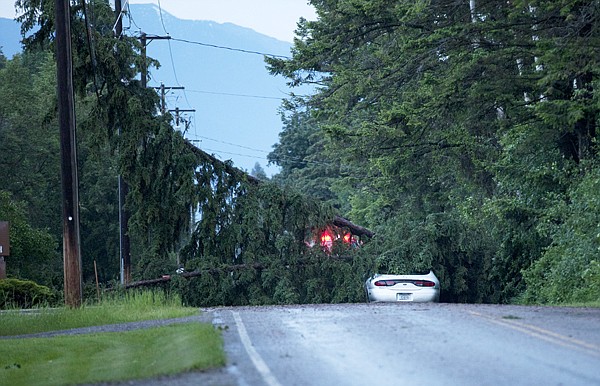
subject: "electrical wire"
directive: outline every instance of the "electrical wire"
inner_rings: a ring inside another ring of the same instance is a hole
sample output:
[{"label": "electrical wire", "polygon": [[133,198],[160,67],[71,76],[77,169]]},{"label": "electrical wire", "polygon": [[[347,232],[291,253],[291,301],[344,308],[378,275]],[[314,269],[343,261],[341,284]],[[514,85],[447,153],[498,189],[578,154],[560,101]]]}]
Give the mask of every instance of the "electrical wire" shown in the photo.
[{"label": "electrical wire", "polygon": [[90,55],[92,71],[93,82],[94,86],[94,91],[98,100],[100,100],[100,95],[97,83],[97,66],[96,58],[90,24],[87,12],[86,0],[81,0],[84,19],[85,23],[87,42],[88,48]]},{"label": "electrical wire", "polygon": [[187,90],[188,92],[205,94],[214,95],[233,96],[238,97],[252,98],[263,99],[278,100],[282,100],[283,98],[282,97],[264,96],[245,94],[228,93],[220,92],[216,92],[200,90]]},{"label": "electrical wire", "polygon": [[[163,30],[171,39],[168,39],[170,59],[175,80],[178,86],[182,86],[179,81],[176,70],[170,41],[172,40],[190,44],[199,45],[219,49],[221,49],[250,54],[255,54],[263,56],[276,57],[290,59],[289,56],[280,55],[230,47],[211,44],[183,39],[175,38],[171,37],[166,28],[164,21],[162,8],[160,0],[158,2],[158,4],[160,17]],[[280,100],[284,98],[263,96],[227,93],[223,93],[203,91],[196,90],[191,92],[203,93],[217,95],[225,95],[241,97]],[[192,108],[187,96],[186,90],[184,88],[183,91],[184,97],[189,108]]]},{"label": "electrical wire", "polygon": [[[288,156],[283,155],[276,159],[284,161],[300,162],[300,163],[317,165],[326,166],[336,166],[333,164],[328,162],[307,160],[303,158]],[[253,148],[220,140],[200,135],[196,135],[196,138],[206,139],[207,140],[232,146],[253,151],[269,154],[271,152],[267,151]],[[225,154],[240,156],[251,158],[258,158],[263,159],[269,161],[269,159],[265,157],[256,155],[242,154],[229,152],[225,151],[221,151],[210,149],[202,149],[208,151],[212,151]]]},{"label": "electrical wire", "polygon": [[[116,35],[116,28],[124,13],[125,7],[127,7],[129,2],[129,0],[125,0],[122,6],[116,21],[114,25],[112,30]],[[120,37],[122,36],[117,36],[117,38],[122,38]],[[122,30],[121,32],[121,35],[123,34]]]},{"label": "electrical wire", "polygon": [[243,49],[217,45],[184,39],[176,38],[171,37],[171,40],[185,43],[209,47],[218,49],[222,49],[250,54],[254,54],[263,56],[267,56],[277,58],[291,59],[291,57],[283,55],[274,54],[257,51]]},{"label": "electrical wire", "polygon": [[132,28],[131,27],[132,22],[133,24],[137,29],[141,31],[141,28],[137,24],[133,17],[129,3],[127,5],[127,15],[130,22],[129,24],[130,24],[128,29]]},{"label": "electrical wire", "polygon": [[[171,37],[166,28],[164,22],[163,13],[160,0],[158,0],[159,13],[163,30],[170,38],[168,40],[170,57],[172,68],[177,85],[181,86],[178,79],[171,46],[170,40],[218,49],[220,49],[249,54],[253,54],[279,58],[292,59],[288,56],[230,47]],[[209,94],[253,98],[280,100],[284,98],[279,97],[261,96],[255,95],[215,92],[196,90],[189,90],[192,92]],[[269,151],[262,150],[202,136],[196,135],[196,137],[252,151],[269,154]],[[223,151],[205,148],[204,151],[214,152],[218,154],[225,154],[243,157],[259,159],[269,161],[266,156],[260,156]],[[331,166],[331,164],[323,162],[313,161],[302,159],[295,157],[283,156],[278,159],[285,160],[309,164],[313,164]],[[190,105],[184,88],[185,101]]]},{"label": "electrical wire", "polygon": [[[173,55],[170,39],[166,41],[168,42],[168,44],[170,59],[175,80],[178,86],[182,86],[178,79],[177,73],[174,60]],[[159,13],[162,26],[164,31],[167,36],[170,36],[169,32],[167,31],[164,23],[163,12],[160,0],[158,0]],[[184,97],[189,108],[191,109],[191,105],[187,97],[187,95],[184,87],[183,91]]]},{"label": "electrical wire", "polygon": [[169,34],[166,29],[165,26],[163,18],[163,14],[160,0],[158,0],[158,4],[160,17],[161,23],[164,31],[168,36]]},{"label": "electrical wire", "polygon": [[[218,150],[197,146],[197,147],[206,152],[213,152],[213,154],[220,155],[224,154],[242,157],[262,160],[266,161],[271,162],[267,157],[255,155],[237,153],[233,152]],[[282,157],[278,157],[276,161],[289,161],[296,162],[304,164],[308,164],[324,166],[332,167],[336,167],[337,164],[318,161],[314,161],[292,157],[284,156]]]},{"label": "electrical wire", "polygon": [[204,136],[202,136],[198,135],[197,138],[205,139],[208,140],[233,146],[245,149],[259,152],[268,154],[270,152],[263,150],[249,147],[242,145],[235,144],[230,142],[220,140]]}]

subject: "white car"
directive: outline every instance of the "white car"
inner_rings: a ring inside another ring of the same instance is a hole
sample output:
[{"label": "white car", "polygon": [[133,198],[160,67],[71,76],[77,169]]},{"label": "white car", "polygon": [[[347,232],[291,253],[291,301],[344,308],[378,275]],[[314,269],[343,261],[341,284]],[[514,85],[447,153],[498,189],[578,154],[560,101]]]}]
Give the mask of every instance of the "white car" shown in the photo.
[{"label": "white car", "polygon": [[377,274],[368,279],[365,284],[368,302],[439,302],[440,292],[440,284],[438,279],[432,271],[427,274],[401,275],[381,274]]}]

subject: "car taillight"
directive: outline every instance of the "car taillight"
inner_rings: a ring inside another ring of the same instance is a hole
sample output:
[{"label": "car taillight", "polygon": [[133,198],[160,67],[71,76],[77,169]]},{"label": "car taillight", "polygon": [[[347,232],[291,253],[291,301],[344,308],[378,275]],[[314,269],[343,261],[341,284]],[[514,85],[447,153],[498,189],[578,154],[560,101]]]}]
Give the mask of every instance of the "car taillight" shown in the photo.
[{"label": "car taillight", "polygon": [[379,280],[374,283],[375,286],[393,286],[397,283],[393,280]]},{"label": "car taillight", "polygon": [[434,282],[426,280],[416,280],[398,279],[395,279],[391,280],[379,280],[374,283],[375,286],[393,286],[400,283],[404,283],[408,284],[409,283],[419,287],[435,287],[436,284]]},{"label": "car taillight", "polygon": [[434,287],[435,285],[435,283],[430,281],[424,280],[417,280],[412,283],[415,285],[421,287]]}]

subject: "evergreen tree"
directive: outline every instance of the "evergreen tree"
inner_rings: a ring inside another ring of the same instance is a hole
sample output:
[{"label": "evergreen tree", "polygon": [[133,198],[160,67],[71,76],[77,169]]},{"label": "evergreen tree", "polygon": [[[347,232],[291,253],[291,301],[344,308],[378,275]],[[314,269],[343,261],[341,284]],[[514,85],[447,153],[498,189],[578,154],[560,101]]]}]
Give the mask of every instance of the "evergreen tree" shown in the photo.
[{"label": "evergreen tree", "polygon": [[[561,222],[555,210],[569,200],[566,195],[569,185],[578,183],[575,173],[588,172],[575,164],[595,156],[597,110],[593,102],[596,81],[598,5],[592,2],[458,2],[354,1],[312,1],[319,19],[301,22],[292,60],[268,59],[272,73],[288,76],[291,85],[318,84],[319,92],[298,107],[308,109],[317,136],[326,136],[328,147],[316,150],[312,157],[328,157],[355,169],[351,178],[338,174],[338,182],[329,187],[351,186],[349,217],[376,230],[381,239],[364,250],[379,255],[376,269],[407,271],[432,267],[440,274],[447,301],[510,301],[526,288],[520,273],[540,258],[556,235],[543,224]],[[293,146],[295,136],[303,136],[297,126],[283,138],[280,147]],[[360,186],[353,181],[354,176],[362,176]]]}]

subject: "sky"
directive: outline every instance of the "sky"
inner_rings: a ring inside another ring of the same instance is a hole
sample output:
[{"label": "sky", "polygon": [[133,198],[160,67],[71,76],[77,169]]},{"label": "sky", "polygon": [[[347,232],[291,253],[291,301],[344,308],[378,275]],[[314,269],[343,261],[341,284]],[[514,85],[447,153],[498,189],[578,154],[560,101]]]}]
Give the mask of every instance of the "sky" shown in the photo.
[{"label": "sky", "polygon": [[[244,27],[250,28],[260,33],[285,41],[292,42],[297,21],[301,17],[311,20],[316,19],[315,11],[313,7],[307,4],[309,0],[130,0],[131,3],[147,3],[160,4],[163,9],[174,16],[181,19],[202,20],[210,20],[220,23],[229,22]],[[0,17],[11,18],[15,16],[14,0],[0,0]],[[123,4],[127,0],[122,0]]]}]

